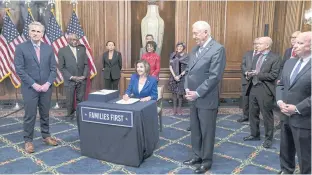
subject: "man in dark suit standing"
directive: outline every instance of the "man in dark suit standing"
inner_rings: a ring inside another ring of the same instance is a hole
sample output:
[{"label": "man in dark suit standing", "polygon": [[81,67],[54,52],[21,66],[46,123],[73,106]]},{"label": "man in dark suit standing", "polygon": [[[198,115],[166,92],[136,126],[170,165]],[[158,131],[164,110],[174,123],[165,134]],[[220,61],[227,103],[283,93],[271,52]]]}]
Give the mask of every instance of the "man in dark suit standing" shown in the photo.
[{"label": "man in dark suit standing", "polygon": [[25,149],[27,153],[34,153],[33,138],[34,128],[37,112],[37,107],[39,107],[40,120],[41,132],[44,142],[52,146],[57,146],[57,141],[50,136],[49,127],[49,111],[51,103],[52,90],[51,86],[56,77],[56,62],[54,53],[52,47],[40,41],[44,33],[44,26],[38,22],[34,22],[29,25],[29,35],[31,39],[21,44],[16,47],[14,62],[17,74],[18,74],[22,82],[21,90],[24,102],[25,109],[24,124],[23,122],[24,132]]},{"label": "man in dark suit standing", "polygon": [[75,112],[74,100],[76,95],[76,100],[77,104],[83,101],[83,98],[85,94],[86,85],[86,81],[88,74],[89,69],[88,64],[88,58],[86,52],[86,48],[82,45],[78,45],[79,41],[77,35],[69,33],[67,39],[69,45],[60,49],[58,53],[60,71],[62,72],[64,79],[64,84],[66,92],[66,99],[67,111],[68,117],[75,118],[74,112]]},{"label": "man in dark suit standing", "polygon": [[209,24],[204,21],[198,21],[193,24],[193,37],[197,45],[190,54],[190,59],[186,69],[185,86],[186,95],[185,96],[187,100],[192,102],[190,112],[191,134],[191,141],[192,149],[194,154],[192,159],[182,162],[186,165],[191,165],[200,164],[200,166],[195,169],[194,173],[199,174],[205,173],[207,171],[211,168],[213,160],[213,154],[215,139],[216,121],[219,102],[219,84],[222,78],[226,63],[225,48],[211,37],[211,29]]},{"label": "man in dark suit standing", "polygon": [[[284,54],[283,59],[281,62],[280,67],[280,71],[279,76],[277,82],[278,83],[279,83],[281,76],[284,65],[287,60],[291,58],[296,58],[296,55],[294,51],[293,46],[294,46],[296,41],[296,37],[302,32],[299,31],[294,32],[291,36],[291,47],[287,49],[286,49]],[[280,120],[281,121],[286,119],[283,114],[282,114],[279,112],[275,113],[279,116]],[[281,122],[280,122],[276,125],[275,129],[277,130],[281,128]]]},{"label": "man in dark suit standing", "polygon": [[296,56],[295,52],[294,51],[293,46],[295,45],[297,36],[302,32],[299,31],[295,31],[291,36],[291,47],[286,49],[284,54],[283,59],[280,65],[281,67],[280,75],[282,71],[285,63],[288,59],[293,58],[297,57]]},{"label": "man in dark suit standing", "polygon": [[258,38],[256,38],[253,43],[254,50],[250,51],[247,51],[243,57],[243,60],[241,65],[242,77],[241,76],[242,84],[242,103],[243,115],[239,120],[238,118],[237,122],[245,122],[249,120],[249,96],[246,96],[246,91],[247,87],[246,87],[248,83],[247,76],[248,71],[251,71],[253,58],[258,54],[257,50]]},{"label": "man in dark suit standing", "polygon": [[249,95],[249,113],[250,127],[251,133],[249,136],[242,138],[246,141],[260,140],[260,131],[259,127],[260,121],[259,115],[261,111],[263,117],[265,132],[265,140],[262,147],[269,148],[272,146],[273,133],[274,129],[274,120],[273,113],[275,90],[275,82],[279,74],[280,66],[279,60],[279,56],[275,54],[270,51],[272,44],[272,39],[269,37],[262,37],[258,39],[257,51],[260,52],[259,56],[254,59],[252,65],[252,71],[247,72],[247,79],[251,79],[250,80],[247,87],[246,95]]},{"label": "man in dark suit standing", "polygon": [[287,120],[281,121],[281,132],[280,155],[281,171],[286,174],[293,174],[295,167],[295,154],[297,154],[300,170],[300,174],[311,174],[311,40],[312,32],[304,32],[299,34],[293,47],[298,59],[290,59],[286,61],[282,74],[281,80],[276,89],[277,96],[276,97],[277,103],[282,112],[287,118]]}]

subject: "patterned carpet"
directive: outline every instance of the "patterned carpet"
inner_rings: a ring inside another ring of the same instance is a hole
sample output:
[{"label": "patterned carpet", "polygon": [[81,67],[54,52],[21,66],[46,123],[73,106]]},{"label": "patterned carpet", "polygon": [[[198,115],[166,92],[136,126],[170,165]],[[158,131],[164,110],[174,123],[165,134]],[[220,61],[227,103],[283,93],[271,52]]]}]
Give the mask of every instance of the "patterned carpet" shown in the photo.
[{"label": "patterned carpet", "polygon": [[[165,174],[192,174],[195,167],[182,165],[182,162],[187,159],[192,155],[190,143],[190,132],[185,131],[189,124],[188,109],[183,110],[185,115],[173,116],[171,109],[164,109],[164,128],[162,133],[160,133],[160,140],[159,145],[152,156],[144,161],[139,168],[118,165],[86,157],[80,155],[79,140],[76,123],[76,121],[65,121],[63,117],[65,112],[61,110],[51,112],[51,133],[61,144],[56,147],[51,147],[44,144],[41,138],[39,121],[36,122],[34,137],[35,154],[26,154],[23,148],[24,144],[22,137],[22,111],[9,117],[0,119],[0,174],[81,174]],[[249,135],[249,126],[235,122],[240,116],[241,111],[235,108],[221,108],[218,115],[215,148],[213,164],[209,174],[275,174],[280,170],[279,161],[279,131],[275,132],[274,136],[273,147],[267,150],[260,145],[263,141],[263,126],[261,127],[262,141],[254,141],[244,142],[243,137]]]}]

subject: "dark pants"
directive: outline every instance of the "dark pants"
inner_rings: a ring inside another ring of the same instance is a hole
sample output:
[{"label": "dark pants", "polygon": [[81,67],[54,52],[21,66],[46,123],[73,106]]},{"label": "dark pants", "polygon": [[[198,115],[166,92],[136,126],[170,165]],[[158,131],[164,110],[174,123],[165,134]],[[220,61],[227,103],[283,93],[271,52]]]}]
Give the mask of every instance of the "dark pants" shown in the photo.
[{"label": "dark pants", "polygon": [[246,96],[247,85],[246,84],[242,84],[242,107],[241,105],[243,112],[243,117],[245,118],[249,118],[249,96]]},{"label": "dark pants", "polygon": [[50,136],[49,129],[49,112],[51,104],[52,88],[50,87],[47,92],[37,92],[31,87],[27,88],[23,87],[22,89],[22,93],[24,101],[24,107],[25,111],[23,127],[24,129],[24,141],[27,142],[32,142],[33,139],[34,129],[36,119],[37,111],[37,107],[39,107],[40,121],[40,125],[42,137],[45,138]]},{"label": "dark pants", "polygon": [[217,109],[203,109],[197,108],[193,105],[191,108],[190,112],[191,132],[191,143],[195,158],[201,158],[203,161],[202,165],[211,166],[212,164],[213,158],[213,154],[215,139],[216,122],[217,114]]},{"label": "dark pants", "polygon": [[243,114],[244,116],[242,117],[247,118],[249,118],[249,96],[244,96],[246,95],[242,96],[242,106]]},{"label": "dark pants", "polygon": [[68,116],[73,114],[75,111],[75,105],[74,107],[75,102],[74,101],[76,95],[76,105],[83,101],[83,100],[85,93],[86,88],[86,84],[80,83],[76,83],[72,82],[68,85],[70,86],[65,86],[66,93],[66,97],[67,113]]},{"label": "dark pants", "polygon": [[114,79],[116,80],[112,79],[104,79],[104,89],[114,90],[118,90],[118,86],[119,82],[120,79]]},{"label": "dark pants", "polygon": [[311,174],[311,129],[298,128],[290,125],[288,122],[281,121],[281,132],[280,155],[280,162],[282,171],[287,174],[293,174],[293,173],[295,169],[295,155],[297,152],[297,155],[299,163],[300,170],[300,174]]},{"label": "dark pants", "polygon": [[273,137],[274,127],[273,106],[274,101],[274,97],[268,94],[267,93],[264,88],[265,88],[263,84],[257,84],[256,86],[252,86],[250,91],[249,98],[249,115],[251,134],[252,136],[256,137],[260,136],[260,131],[259,127],[260,121],[259,115],[262,114],[264,123],[265,133],[265,139],[267,140],[271,140],[272,142]]}]

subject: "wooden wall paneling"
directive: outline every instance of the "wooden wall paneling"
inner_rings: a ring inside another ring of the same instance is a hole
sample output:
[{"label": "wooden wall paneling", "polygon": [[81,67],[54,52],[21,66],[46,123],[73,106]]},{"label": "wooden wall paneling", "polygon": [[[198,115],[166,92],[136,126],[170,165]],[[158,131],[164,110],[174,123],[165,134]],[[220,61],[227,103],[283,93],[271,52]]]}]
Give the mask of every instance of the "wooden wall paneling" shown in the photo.
[{"label": "wooden wall paneling", "polygon": [[131,2],[129,1],[118,1],[118,6],[119,4],[118,11],[118,33],[119,33],[118,37],[119,47],[119,51],[121,52],[123,61],[123,69],[127,68],[131,68],[131,30],[128,29],[131,28]]},{"label": "wooden wall paneling", "polygon": [[[226,40],[225,44],[227,60],[227,66],[236,66],[236,70],[240,70],[240,66],[242,59],[243,54],[248,50],[252,49],[252,44],[253,36],[252,38],[253,25],[253,21],[254,9],[253,2],[244,2],[230,1],[227,3],[226,26],[226,35],[225,33]],[[244,8],[246,10],[240,10]]]},{"label": "wooden wall paneling", "polygon": [[223,44],[225,43],[224,38],[224,31],[226,16],[225,11],[226,13],[226,1],[204,1],[200,3],[202,4],[201,16],[201,20],[207,21],[210,24],[211,28],[211,33],[213,38],[220,43]]},{"label": "wooden wall paneling", "polygon": [[[178,1],[176,2],[175,13],[175,43],[180,42],[185,42],[187,45],[187,37],[190,30],[189,31],[190,26],[188,18],[189,16],[189,5],[188,7],[189,2],[187,1]],[[189,51],[187,50],[186,50],[187,52]]]},{"label": "wooden wall paneling", "polygon": [[304,16],[305,10],[308,10],[312,8],[311,3],[311,1],[305,1],[301,4],[303,4],[302,11],[301,21],[300,19],[301,23],[301,29],[300,27],[301,31],[305,32],[310,31],[311,31],[311,26],[312,25],[304,24]]},{"label": "wooden wall paneling", "polygon": [[[287,2],[283,1],[277,1],[275,7],[274,23],[273,30],[273,39],[272,37],[273,42],[272,51],[282,56],[284,54],[283,45],[284,35],[285,29],[285,25],[287,10],[285,10],[287,7]],[[290,41],[289,38],[288,41]]]},{"label": "wooden wall paneling", "polygon": [[189,25],[187,29],[189,32],[188,31],[187,45],[188,51],[191,52],[193,47],[196,45],[195,41],[193,40],[192,27],[192,26],[196,21],[201,20],[202,20],[201,14],[202,6],[202,2],[198,1],[189,1],[189,8],[188,6],[189,12],[189,18],[188,16],[189,21]]},{"label": "wooden wall paneling", "polygon": [[241,71],[236,70],[226,69],[226,70],[223,75],[223,81],[222,79],[220,90],[221,94],[221,98],[239,98],[241,94]]},{"label": "wooden wall paneling", "polygon": [[221,85],[221,97],[225,98],[232,97],[232,98],[240,96],[241,84],[241,79],[240,81],[241,74],[240,63],[241,65],[243,55],[246,51],[252,48],[253,32],[253,25],[254,7],[253,2],[246,2],[228,1],[226,11],[225,37],[226,59],[226,68]]},{"label": "wooden wall paneling", "polygon": [[169,68],[169,57],[171,52],[175,51],[175,6],[176,2],[174,1],[160,1],[158,2],[159,8],[159,13],[161,17],[164,21],[165,28],[164,30],[163,43],[161,57],[161,68]]},{"label": "wooden wall paneling", "polygon": [[252,3],[254,3],[254,7],[253,24],[254,27],[253,32],[253,38],[264,36],[265,24],[269,24],[269,27],[268,36],[272,38],[273,32],[274,13],[275,9],[275,1],[256,1]]},{"label": "wooden wall paneling", "polygon": [[131,30],[131,67],[133,68],[136,61],[140,59],[140,48],[143,47],[141,41],[142,41],[141,36],[141,22],[143,18],[146,14],[147,10],[147,1],[131,1],[131,28],[128,30]]},{"label": "wooden wall paneling", "polygon": [[283,47],[283,51],[291,46],[290,41],[291,34],[295,31],[300,30],[301,23],[302,19],[302,6],[303,1],[287,1],[286,10],[287,10],[286,15],[285,23],[284,28],[285,32],[284,30]]}]

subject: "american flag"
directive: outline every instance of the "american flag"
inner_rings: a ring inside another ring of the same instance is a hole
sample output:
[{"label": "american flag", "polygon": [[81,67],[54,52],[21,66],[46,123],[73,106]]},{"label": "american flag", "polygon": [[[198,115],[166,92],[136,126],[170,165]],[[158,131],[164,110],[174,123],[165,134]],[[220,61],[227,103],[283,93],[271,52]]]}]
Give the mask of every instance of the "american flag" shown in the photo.
[{"label": "american flag", "polygon": [[24,40],[25,41],[29,39],[30,39],[29,34],[29,24],[33,22],[34,20],[32,15],[31,10],[32,9],[28,8],[28,13],[24,26],[22,33],[22,37]]},{"label": "american flag", "polygon": [[86,53],[88,57],[89,71],[90,79],[92,79],[97,73],[97,71],[93,61],[92,51],[85,35],[79,22],[79,20],[74,10],[70,19],[70,21],[67,27],[66,33],[73,33],[77,35],[79,39],[79,42],[85,46],[86,48]]},{"label": "american flag", "polygon": [[[53,12],[52,11],[48,22],[48,26],[46,30],[45,36],[43,37],[43,41],[47,43],[53,47],[55,55],[56,61],[58,64],[58,57],[57,57],[59,49],[63,47],[67,46],[68,43],[67,43],[66,39],[63,34],[60,27],[57,22],[55,16]],[[58,68],[57,71],[57,75],[54,84],[57,88],[60,84],[62,84],[64,80],[62,75]]]},{"label": "american flag", "polygon": [[18,32],[15,25],[12,21],[10,17],[10,12],[6,8],[6,14],[3,20],[3,26],[2,33],[0,36],[0,46],[1,50],[0,57],[2,63],[1,63],[3,68],[2,69],[3,75],[8,74],[6,73],[11,72],[10,74],[10,78],[12,83],[15,88],[19,88],[21,85],[21,81],[17,74],[16,73],[14,63],[14,55],[16,46],[24,41],[23,39]]}]

